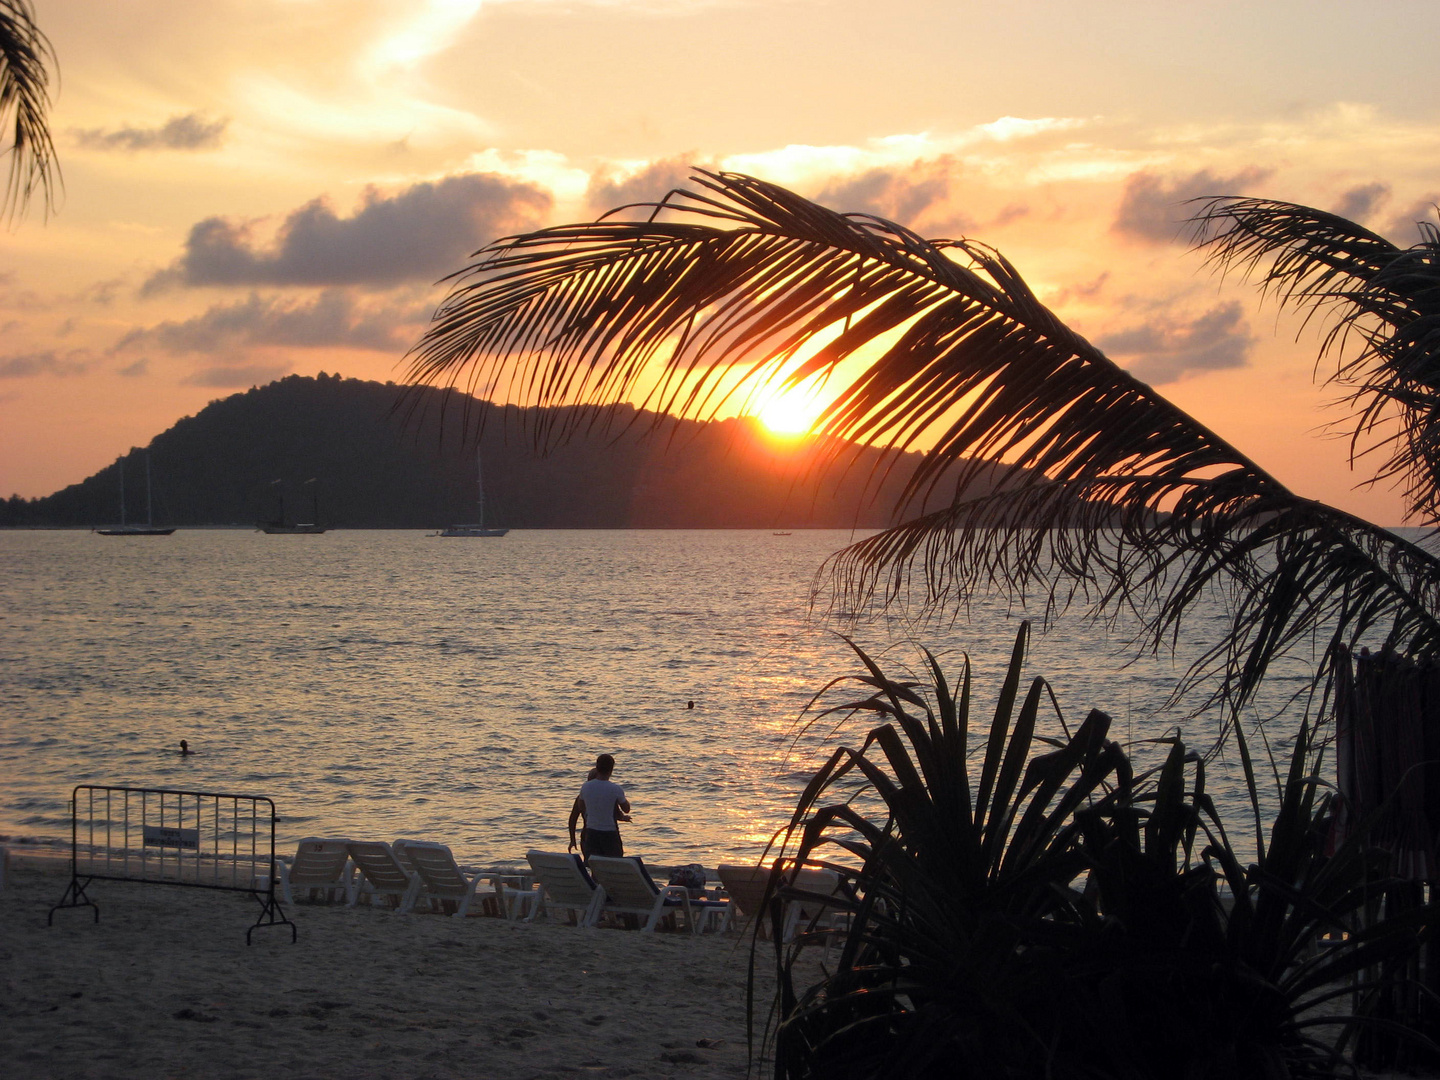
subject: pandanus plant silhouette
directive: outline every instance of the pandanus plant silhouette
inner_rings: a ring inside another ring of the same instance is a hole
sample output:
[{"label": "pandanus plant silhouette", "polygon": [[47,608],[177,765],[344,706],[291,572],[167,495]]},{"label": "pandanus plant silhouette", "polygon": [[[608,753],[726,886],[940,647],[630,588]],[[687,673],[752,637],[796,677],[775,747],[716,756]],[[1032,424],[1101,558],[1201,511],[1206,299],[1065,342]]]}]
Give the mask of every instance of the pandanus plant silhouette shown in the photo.
[{"label": "pandanus plant silhouette", "polygon": [[[967,658],[953,681],[927,651],[917,677],[895,678],[857,646],[862,671],[825,687],[807,723],[867,724],[863,740],[838,747],[807,786],[778,842],[768,892],[777,998],[762,1040],[784,1080],[874,1080],[887,1077],[1288,1078],[1351,1075],[1349,1054],[1362,1030],[1392,1030],[1434,1050],[1412,1031],[1374,1015],[1376,1003],[1407,985],[1403,965],[1425,941],[1430,914],[1418,907],[1381,909],[1378,900],[1395,882],[1384,854],[1367,844],[1363,826],[1340,844],[1327,845],[1330,803],[1311,726],[1297,732],[1275,817],[1254,851],[1233,843],[1207,787],[1204,758],[1170,735],[1163,763],[1138,776],[1127,754],[1109,738],[1110,716],[1094,709],[1073,729],[1065,724],[1043,678],[1022,679],[1029,627],[1022,624],[987,727],[982,727]],[[784,905],[823,901],[850,914],[839,959],[818,978],[800,961],[813,928],[785,944],[780,931]],[[800,864],[846,872],[857,886],[849,898],[819,898],[789,883],[787,869]],[[752,965],[765,947],[755,939]]]},{"label": "pandanus plant silhouette", "polygon": [[[1160,648],[1174,639],[1195,602],[1215,589],[1224,594],[1231,621],[1181,680],[1234,710],[1251,699],[1274,660],[1303,644],[1318,656],[1313,687],[1326,686],[1344,649],[1367,642],[1415,656],[1440,648],[1440,562],[1424,549],[1360,518],[1294,493],[1234,446],[1121,368],[1048,311],[1002,254],[974,240],[925,239],[891,221],[829,210],[782,188],[744,175],[697,171],[691,187],[588,223],[554,227],[495,241],[450,279],[453,287],[410,357],[416,383],[481,387],[525,404],[590,406],[534,433],[542,444],[564,439],[575,424],[610,421],[622,405],[639,403],[666,417],[708,418],[778,376],[792,388],[834,376],[843,383],[815,425],[837,459],[853,444],[925,452],[905,489],[894,526],[837,552],[825,578],[846,603],[908,595],[933,608],[957,609],[978,590],[997,587],[1055,607],[1077,604],[1096,617],[1138,616],[1137,648]],[[1440,341],[1440,246],[1433,226],[1407,250],[1331,214],[1283,203],[1219,197],[1202,204],[1194,220],[1198,245],[1215,265],[1253,274],[1284,302],[1339,315],[1325,341],[1355,407],[1353,452],[1389,449],[1375,480],[1401,480],[1414,521],[1437,523],[1437,345]]]}]

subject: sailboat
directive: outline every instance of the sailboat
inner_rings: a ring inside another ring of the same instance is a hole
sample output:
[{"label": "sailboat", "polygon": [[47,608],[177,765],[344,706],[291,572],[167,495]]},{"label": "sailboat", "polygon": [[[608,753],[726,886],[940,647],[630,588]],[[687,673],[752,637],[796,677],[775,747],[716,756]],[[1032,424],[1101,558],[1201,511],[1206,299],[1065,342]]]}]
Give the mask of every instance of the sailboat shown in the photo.
[{"label": "sailboat", "polygon": [[[294,534],[311,535],[324,533],[326,529],[318,523],[318,489],[312,487],[312,522],[304,522],[286,523],[285,516],[283,490],[279,494],[279,513],[276,519],[266,522],[257,523],[257,529],[267,534]],[[315,479],[306,482],[311,485],[315,485]]]},{"label": "sailboat", "polygon": [[151,484],[150,457],[147,449],[145,459],[146,463],[147,521],[145,525],[126,524],[126,507],[124,477],[124,458],[119,459],[121,525],[94,530],[99,534],[106,536],[169,536],[175,531],[173,527],[167,528],[154,526]]},{"label": "sailboat", "polygon": [[459,524],[450,526],[433,535],[444,537],[503,537],[509,532],[508,528],[486,527],[485,522],[485,500],[480,450],[477,445],[476,460],[477,472],[478,524]]}]

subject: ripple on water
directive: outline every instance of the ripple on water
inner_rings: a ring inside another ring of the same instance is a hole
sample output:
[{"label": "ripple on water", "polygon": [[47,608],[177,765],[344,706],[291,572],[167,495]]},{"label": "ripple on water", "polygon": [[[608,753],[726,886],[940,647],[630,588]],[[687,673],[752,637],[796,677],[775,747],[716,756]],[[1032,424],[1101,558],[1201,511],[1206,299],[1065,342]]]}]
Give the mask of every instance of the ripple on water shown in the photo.
[{"label": "ripple on water", "polygon": [[[0,834],[66,836],[69,789],[85,781],[262,793],[276,800],[285,845],[302,835],[415,836],[449,842],[467,860],[520,860],[529,846],[561,845],[570,804],[598,752],[612,752],[638,815],[626,832],[626,848],[655,861],[737,861],[759,855],[754,839],[778,828],[811,772],[841,738],[828,719],[797,744],[794,720],[815,689],[858,668],[843,642],[806,619],[813,572],[851,533],[799,532],[783,545],[756,542],[766,534],[739,532],[512,532],[480,581],[471,548],[415,543],[416,533],[341,531],[323,549],[247,532],[181,530],[166,545],[123,553],[89,533],[0,532],[0,573],[7,587],[5,634],[0,643]],[[1122,670],[1104,633],[1063,629],[1034,641],[1032,672],[1051,672],[1069,717],[1099,706],[1144,735],[1177,670],[1165,659]],[[957,667],[961,648],[976,660],[975,695],[983,715],[1014,636],[1015,620],[998,605],[978,605],[974,624],[918,636]],[[1231,802],[1237,791],[1220,761],[1208,777],[1212,793]],[[859,630],[859,643],[879,656],[891,642],[880,625]],[[172,749],[182,737],[201,752],[182,762]],[[856,746],[868,725],[856,720],[841,734]],[[1198,743],[1208,730],[1203,723],[1184,729]],[[882,662],[914,662],[903,647]]]}]

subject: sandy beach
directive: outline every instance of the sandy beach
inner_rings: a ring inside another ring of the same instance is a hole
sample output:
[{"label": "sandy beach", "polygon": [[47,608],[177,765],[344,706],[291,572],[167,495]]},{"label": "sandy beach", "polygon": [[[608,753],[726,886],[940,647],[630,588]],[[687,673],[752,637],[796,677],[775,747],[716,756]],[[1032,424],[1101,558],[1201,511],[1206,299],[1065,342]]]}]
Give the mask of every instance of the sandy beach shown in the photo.
[{"label": "sandy beach", "polygon": [[249,895],[165,886],[96,881],[90,891],[102,910],[98,925],[86,909],[60,911],[49,928],[45,916],[66,888],[67,862],[12,859],[0,902],[0,1074],[26,1078],[313,1077],[466,1078],[631,1077],[731,1078],[746,1074],[745,988],[749,941],[736,933],[703,936],[509,923],[498,918],[395,914],[379,908],[301,905],[288,909],[300,936],[292,946],[287,929],[257,930],[248,949],[244,937],[257,909]]}]

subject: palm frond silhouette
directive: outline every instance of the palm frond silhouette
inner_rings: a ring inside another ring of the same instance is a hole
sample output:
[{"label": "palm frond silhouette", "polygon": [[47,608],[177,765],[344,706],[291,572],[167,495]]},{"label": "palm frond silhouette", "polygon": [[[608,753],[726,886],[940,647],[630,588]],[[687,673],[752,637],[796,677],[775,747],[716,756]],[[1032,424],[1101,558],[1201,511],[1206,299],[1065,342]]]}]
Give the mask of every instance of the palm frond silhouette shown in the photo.
[{"label": "palm frond silhouette", "polygon": [[37,26],[29,0],[0,0],[0,127],[8,128],[10,165],[0,209],[12,218],[23,210],[38,190],[47,213],[54,208],[54,195],[60,176],[48,120],[49,102],[49,65],[55,60],[50,43]]},{"label": "palm frond silhouette", "polygon": [[[576,423],[605,423],[620,405],[639,403],[661,415],[705,419],[755,393],[784,366],[790,387],[860,367],[816,422],[838,460],[853,442],[883,449],[924,449],[923,461],[909,478],[893,527],[842,550],[826,566],[834,598],[847,605],[908,597],[932,609],[955,609],[981,588],[1000,588],[1053,609],[1079,603],[1095,617],[1138,617],[1137,645],[1156,649],[1173,640],[1197,600],[1216,588],[1225,594],[1232,620],[1182,682],[1233,708],[1251,699],[1273,661],[1303,643],[1319,656],[1314,685],[1324,686],[1339,649],[1367,637],[1410,654],[1440,647],[1440,560],[1356,516],[1296,495],[1228,442],[1115,364],[1048,310],[1000,252],[973,240],[928,239],[871,215],[837,213],[778,186],[739,174],[696,171],[692,187],[588,223],[555,227],[495,241],[450,279],[453,287],[410,359],[415,382],[489,388],[499,397],[528,404],[591,406],[534,435],[543,445],[564,439]],[[1201,215],[1215,259],[1255,267],[1282,249],[1264,233],[1248,241],[1244,200],[1214,201]],[[1371,358],[1347,374],[1403,367],[1388,395],[1419,415],[1422,363],[1367,337]],[[1270,279],[1302,303],[1328,300],[1332,284],[1314,267]],[[1408,445],[1429,446],[1420,419]]]}]

